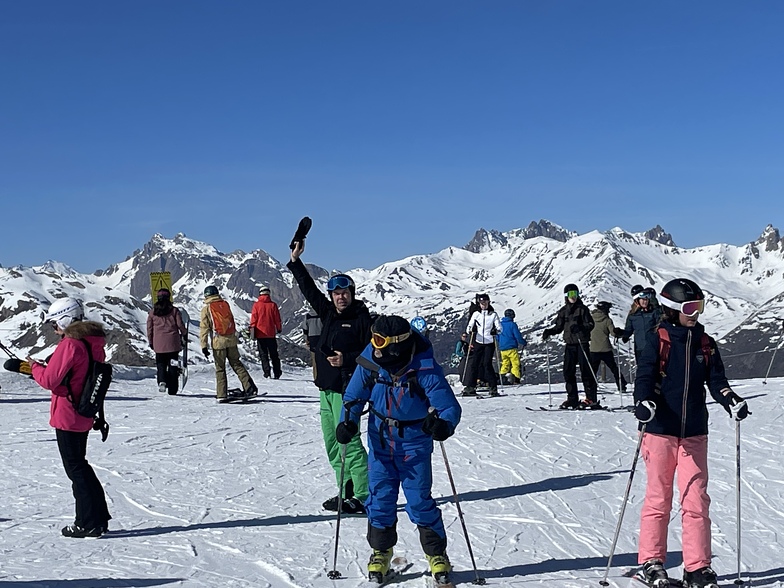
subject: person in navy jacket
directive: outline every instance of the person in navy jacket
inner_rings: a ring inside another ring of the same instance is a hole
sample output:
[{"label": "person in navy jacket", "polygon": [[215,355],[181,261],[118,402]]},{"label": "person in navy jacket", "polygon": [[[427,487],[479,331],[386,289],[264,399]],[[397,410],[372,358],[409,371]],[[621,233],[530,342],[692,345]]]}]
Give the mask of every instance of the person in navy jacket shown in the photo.
[{"label": "person in navy jacket", "polygon": [[688,588],[699,588],[716,585],[716,574],[711,567],[711,525],[709,509],[707,457],[709,413],[706,404],[706,385],[713,399],[738,421],[749,415],[747,404],[730,388],[715,340],[707,335],[698,320],[704,309],[705,296],[697,284],[687,279],[676,279],[667,283],[661,292],[663,319],[658,328],[650,332],[639,363],[634,389],[635,415],[644,429],[641,452],[647,471],[647,485],[641,517],[638,557],[646,583],[667,588],[669,581],[664,566],[666,560],[668,528],[672,503],[674,477],[677,472],[681,508],[684,585]]},{"label": "person in navy jacket", "polygon": [[358,433],[360,418],[365,405],[369,404],[367,441],[369,446],[369,497],[365,503],[368,519],[368,541],[373,551],[368,567],[369,576],[383,577],[388,571],[394,545],[397,541],[397,498],[400,485],[406,497],[406,510],[411,521],[418,526],[421,543],[434,577],[447,575],[452,570],[446,553],[447,539],[441,513],[431,494],[433,441],[443,441],[453,434],[460,420],[461,408],[439,364],[434,360],[432,345],[399,316],[379,316],[373,324],[371,342],[357,359],[357,366],[344,394],[344,410],[335,434],[341,444],[349,443]]}]

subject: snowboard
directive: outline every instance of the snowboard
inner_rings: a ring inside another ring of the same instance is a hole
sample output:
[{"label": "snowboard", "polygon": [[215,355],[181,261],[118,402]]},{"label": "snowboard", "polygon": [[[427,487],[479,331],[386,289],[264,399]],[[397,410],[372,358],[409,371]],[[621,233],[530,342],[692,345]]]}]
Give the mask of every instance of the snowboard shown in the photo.
[{"label": "snowboard", "polygon": [[[187,334],[186,335],[183,342],[183,346],[179,363],[180,381],[180,390],[183,390],[188,380],[188,350],[189,338]],[[185,309],[181,307],[180,311],[182,320],[189,334],[189,324],[190,320],[189,315]]]},{"label": "snowboard", "polygon": [[260,392],[253,396],[248,396],[242,389],[238,388],[232,388],[227,391],[227,397],[224,403],[237,403],[242,404],[255,401],[260,400],[260,396],[264,395],[265,393]]}]

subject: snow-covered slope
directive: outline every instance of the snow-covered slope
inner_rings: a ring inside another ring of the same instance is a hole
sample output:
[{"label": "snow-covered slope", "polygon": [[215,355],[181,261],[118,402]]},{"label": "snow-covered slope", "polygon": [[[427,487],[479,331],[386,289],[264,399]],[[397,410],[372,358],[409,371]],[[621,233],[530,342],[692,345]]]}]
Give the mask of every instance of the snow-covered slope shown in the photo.
[{"label": "snow-covered slope", "polygon": [[[108,536],[95,540],[64,539],[58,529],[73,521],[73,500],[48,421],[49,397],[30,380],[13,373],[0,372],[3,441],[0,445],[0,588],[94,588],[180,586],[187,588],[353,588],[362,586],[368,551],[365,518],[348,517],[341,520],[337,568],[345,578],[332,582],[326,575],[333,565],[336,517],[320,508],[321,502],[336,493],[336,483],[323,449],[319,425],[318,394],[306,370],[285,369],[283,381],[263,380],[256,365],[250,370],[267,396],[264,402],[245,405],[217,405],[214,400],[214,376],[211,366],[196,366],[184,394],[172,397],[158,394],[154,379],[116,379],[107,400],[107,415],[112,427],[106,444],[91,435],[87,456],[105,487],[113,519]],[[444,443],[455,480],[479,575],[494,587],[600,588],[636,444],[636,422],[629,412],[542,412],[537,407],[549,404],[546,384],[510,389],[507,397],[463,402],[464,414],[455,436]],[[734,390],[748,398],[753,415],[742,423],[742,577],[756,587],[784,586],[782,527],[784,523],[784,494],[780,453],[784,381],[776,379],[763,386],[759,380],[733,382]],[[736,574],[735,425],[718,405],[709,405],[711,424],[709,463],[714,565],[723,586],[730,586]],[[457,582],[468,587],[475,576],[439,448],[433,455],[435,477],[433,493],[443,510]],[[610,575],[613,588],[637,588],[637,583],[619,576],[636,563],[637,532],[646,474],[640,459]],[[400,497],[397,552],[414,565],[395,586],[423,588],[425,564],[416,529],[408,520]],[[675,503],[671,517],[668,568],[673,577],[681,577],[680,510]],[[621,399],[607,395],[606,404],[617,407]],[[124,370],[125,377],[142,377],[140,373]]]}]

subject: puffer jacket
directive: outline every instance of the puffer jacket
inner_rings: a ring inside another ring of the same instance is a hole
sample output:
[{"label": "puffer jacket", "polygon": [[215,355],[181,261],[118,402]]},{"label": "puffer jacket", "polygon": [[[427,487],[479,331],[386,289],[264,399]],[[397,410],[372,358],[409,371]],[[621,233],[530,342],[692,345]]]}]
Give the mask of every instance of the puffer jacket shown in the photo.
[{"label": "puffer jacket", "polygon": [[187,327],[183,322],[179,308],[172,306],[169,313],[161,315],[160,313],[156,314],[156,307],[149,312],[147,320],[147,335],[148,341],[155,353],[167,353],[180,352],[182,348],[182,338],[187,337]]},{"label": "puffer jacket", "polygon": [[[355,298],[343,312],[339,313],[330,299],[319,290],[302,261],[288,262],[287,267],[292,273],[303,295],[322,321],[322,328],[315,353],[316,369],[315,385],[320,389],[343,393],[356,367],[357,358],[369,343],[371,335],[370,329],[372,321],[369,311],[363,302]],[[343,366],[334,368],[327,360],[327,351],[340,351],[343,356]]]},{"label": "puffer jacket", "polygon": [[624,329],[624,338],[630,338],[634,333],[634,340],[635,354],[638,358],[646,347],[647,335],[654,331],[658,325],[661,319],[662,313],[659,307],[649,306],[649,310],[643,311],[641,307],[627,316]]},{"label": "puffer jacket", "polygon": [[495,343],[495,335],[501,333],[503,328],[496,312],[489,310],[478,310],[473,313],[467,325],[466,332],[469,336],[469,340],[473,336],[472,342],[485,345]]},{"label": "puffer jacket", "polygon": [[498,336],[499,351],[503,351],[510,350],[525,346],[527,342],[523,337],[514,319],[505,316],[500,319],[502,329]]},{"label": "puffer jacket", "polygon": [[211,315],[209,309],[209,303],[224,300],[218,295],[205,297],[205,303],[201,310],[200,317],[200,344],[202,348],[207,348],[211,339],[213,349],[226,349],[238,346],[238,339],[236,333],[226,336],[219,335],[214,332]]},{"label": "puffer jacket", "polygon": [[273,338],[282,331],[282,326],[281,318],[278,305],[272,301],[268,294],[261,294],[254,304],[251,313],[250,326],[253,338]]},{"label": "puffer jacket", "polygon": [[597,308],[591,311],[591,316],[594,322],[594,327],[590,335],[590,352],[595,353],[609,352],[613,350],[610,340],[610,336],[612,336],[615,328],[611,319],[607,313]]},{"label": "puffer jacket", "polygon": [[[586,347],[586,353],[590,338],[590,334],[594,326],[594,322],[588,309],[580,298],[573,303],[567,302],[557,313],[554,327],[550,329],[553,335],[563,332],[564,343],[576,345],[579,343]],[[572,332],[572,325],[577,325],[578,329],[576,332]]]},{"label": "puffer jacket", "polygon": [[[68,326],[46,366],[36,362],[31,365],[33,379],[42,387],[52,392],[50,408],[50,425],[57,429],[74,432],[86,432],[92,428],[93,418],[79,415],[68,398],[70,388],[74,401],[79,402],[89,366],[89,357],[83,341],[88,343],[94,360],[101,362],[105,361],[105,340],[106,336],[102,324],[91,321],[77,321]],[[70,372],[70,383],[66,386],[63,381]]]},{"label": "puffer jacket", "polygon": [[[433,438],[421,431],[421,426],[431,407],[436,410],[438,417],[448,422],[454,432],[461,418],[461,407],[444,375],[442,368],[434,359],[432,345],[418,334],[414,334],[417,340],[412,360],[402,374],[394,378],[386,369],[374,362],[372,345],[368,345],[361,355],[363,360],[357,367],[343,397],[344,407],[350,403],[350,419],[358,424],[365,404],[371,404],[368,419],[368,442],[376,451],[383,450],[403,453],[414,448],[428,447],[432,450]],[[373,365],[374,373],[364,365]],[[341,419],[345,419],[345,407]]]},{"label": "puffer jacket", "polygon": [[634,401],[651,400],[656,404],[655,418],[647,424],[646,432],[683,438],[708,434],[708,411],[706,405],[706,383],[712,396],[721,406],[728,407],[728,401],[725,394],[730,391],[723,363],[714,339],[710,338],[710,356],[706,358],[701,343],[704,327],[698,323],[693,327],[685,327],[665,322],[660,325],[668,331],[671,344],[665,374],[661,376],[660,355],[660,340],[658,330],[647,334],[647,341],[638,366],[634,389]]}]

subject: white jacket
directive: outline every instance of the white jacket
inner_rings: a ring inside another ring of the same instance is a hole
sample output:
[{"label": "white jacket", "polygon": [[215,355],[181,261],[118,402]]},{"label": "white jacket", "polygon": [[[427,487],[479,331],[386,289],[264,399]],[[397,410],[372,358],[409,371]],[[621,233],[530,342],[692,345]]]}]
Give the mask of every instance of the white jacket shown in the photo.
[{"label": "white jacket", "polygon": [[486,310],[474,311],[469,321],[466,331],[469,337],[469,341],[475,325],[477,330],[473,341],[482,344],[488,344],[496,342],[493,332],[493,328],[495,328],[495,334],[501,333],[503,329],[498,315],[494,312],[490,312]]}]

